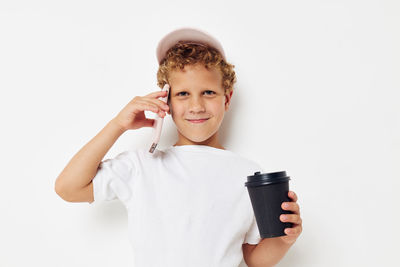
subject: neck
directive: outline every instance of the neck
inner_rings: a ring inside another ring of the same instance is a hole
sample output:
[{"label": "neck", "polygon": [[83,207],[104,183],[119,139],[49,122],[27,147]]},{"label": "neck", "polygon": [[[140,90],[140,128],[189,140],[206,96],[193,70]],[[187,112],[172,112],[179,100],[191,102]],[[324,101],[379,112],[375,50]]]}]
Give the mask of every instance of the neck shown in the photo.
[{"label": "neck", "polygon": [[193,145],[203,145],[225,150],[225,149],[220,143],[217,137],[217,133],[205,141],[199,142],[195,142],[187,139],[182,136],[178,135],[181,137],[178,141],[178,142],[173,145],[174,146]]}]

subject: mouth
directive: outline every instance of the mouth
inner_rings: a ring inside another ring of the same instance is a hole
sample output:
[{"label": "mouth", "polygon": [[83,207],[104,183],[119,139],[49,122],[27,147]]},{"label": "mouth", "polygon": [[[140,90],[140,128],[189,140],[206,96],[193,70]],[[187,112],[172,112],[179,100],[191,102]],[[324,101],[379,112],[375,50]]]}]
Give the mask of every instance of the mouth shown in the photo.
[{"label": "mouth", "polygon": [[204,119],[200,119],[192,120],[188,120],[189,122],[194,123],[202,123],[208,120],[210,118],[206,118]]}]

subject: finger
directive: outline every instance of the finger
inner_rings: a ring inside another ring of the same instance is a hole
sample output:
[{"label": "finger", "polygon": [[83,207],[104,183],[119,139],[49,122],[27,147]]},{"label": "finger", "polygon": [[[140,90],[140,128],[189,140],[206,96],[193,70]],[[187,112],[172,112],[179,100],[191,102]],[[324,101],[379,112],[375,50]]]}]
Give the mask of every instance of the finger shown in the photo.
[{"label": "finger", "polygon": [[150,101],[143,100],[139,100],[138,99],[137,104],[141,109],[141,110],[145,111],[146,110],[151,111],[155,113],[156,113],[160,112],[160,108],[157,105]]},{"label": "finger", "polygon": [[162,100],[154,99],[155,100],[151,100],[151,102],[156,104],[159,108],[166,111],[169,110],[169,106],[163,101]]},{"label": "finger", "polygon": [[288,210],[292,211],[296,213],[300,213],[300,209],[299,205],[295,202],[283,202],[281,206],[283,210]]},{"label": "finger", "polygon": [[157,102],[151,101],[149,99],[148,103],[153,106],[156,107],[156,111],[153,111],[158,114],[159,117],[164,118],[166,115],[166,113],[169,109],[168,105],[167,105],[161,101],[159,102]]},{"label": "finger", "polygon": [[154,100],[143,98],[139,98],[141,99],[135,100],[141,107],[145,107],[147,111],[148,110],[152,111],[156,113],[165,111],[169,110],[169,106],[164,103],[163,101],[159,100]]},{"label": "finger", "polygon": [[285,228],[284,232],[288,235],[298,235],[302,232],[302,228],[301,226],[297,226],[295,227],[289,228]]},{"label": "finger", "polygon": [[298,200],[297,195],[294,193],[296,192],[290,191],[288,193],[289,198],[290,198],[295,202]]},{"label": "finger", "polygon": [[280,216],[280,220],[283,222],[288,222],[293,223],[298,225],[302,224],[302,220],[300,216],[296,214],[283,214]]},{"label": "finger", "polygon": [[153,98],[165,97],[167,95],[167,91],[155,91],[157,92],[153,92],[147,95],[146,96],[146,97]]}]

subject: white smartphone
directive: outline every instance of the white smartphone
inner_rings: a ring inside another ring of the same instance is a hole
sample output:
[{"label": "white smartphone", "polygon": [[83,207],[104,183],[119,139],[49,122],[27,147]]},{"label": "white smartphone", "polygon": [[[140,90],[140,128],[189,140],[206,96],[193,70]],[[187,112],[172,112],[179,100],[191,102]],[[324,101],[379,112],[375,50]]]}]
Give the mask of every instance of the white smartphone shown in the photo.
[{"label": "white smartphone", "polygon": [[[157,112],[156,116],[155,121],[153,125],[153,133],[152,144],[149,151],[151,153],[153,153],[158,144],[160,137],[162,129],[163,121],[164,118],[159,117]],[[163,97],[159,100],[161,100],[167,104],[168,104],[168,99],[170,86],[167,84],[165,84],[162,90],[163,91],[167,91],[167,93],[166,97]]]}]

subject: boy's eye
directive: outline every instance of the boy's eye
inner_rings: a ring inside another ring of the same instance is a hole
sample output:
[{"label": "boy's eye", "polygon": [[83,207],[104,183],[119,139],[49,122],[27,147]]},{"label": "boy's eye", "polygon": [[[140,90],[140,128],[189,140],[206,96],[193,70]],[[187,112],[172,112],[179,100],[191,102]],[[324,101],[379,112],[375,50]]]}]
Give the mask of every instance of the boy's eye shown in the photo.
[{"label": "boy's eye", "polygon": [[210,90],[208,90],[204,92],[212,92],[210,93],[214,94],[216,93]]},{"label": "boy's eye", "polygon": [[[207,90],[203,92],[207,92],[212,94],[215,94],[215,92],[210,90]],[[184,92],[179,92],[177,95],[179,96],[184,93],[188,93],[186,92],[182,91]]]}]

